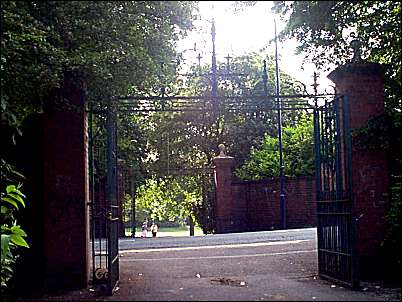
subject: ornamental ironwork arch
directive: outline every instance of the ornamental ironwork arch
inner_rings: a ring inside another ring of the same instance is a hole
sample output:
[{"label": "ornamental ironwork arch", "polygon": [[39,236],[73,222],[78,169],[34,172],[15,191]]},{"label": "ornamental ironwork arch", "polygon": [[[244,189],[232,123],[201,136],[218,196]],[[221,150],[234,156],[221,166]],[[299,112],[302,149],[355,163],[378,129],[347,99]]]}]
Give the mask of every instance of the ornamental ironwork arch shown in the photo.
[{"label": "ornamental ironwork arch", "polygon": [[[96,197],[94,193],[94,176],[93,155],[90,154],[90,191],[92,222],[95,223],[95,216],[106,221],[106,231],[105,244],[102,248],[102,239],[96,245],[95,226],[92,226],[92,253],[93,279],[106,283],[108,293],[112,294],[116,287],[119,279],[118,248],[118,223],[119,216],[117,200],[117,152],[116,121],[118,112],[127,112],[147,115],[153,112],[182,112],[189,111],[209,113],[216,117],[229,112],[234,113],[242,111],[276,111],[278,124],[280,163],[280,198],[281,224],[282,228],[286,229],[286,202],[284,190],[284,182],[281,133],[282,125],[281,115],[283,111],[305,110],[315,114],[316,159],[316,168],[320,177],[318,181],[325,180],[325,184],[335,180],[333,173],[342,173],[336,163],[336,156],[332,154],[335,149],[328,150],[327,143],[332,145],[333,137],[323,128],[327,121],[325,115],[318,114],[319,104],[325,104],[325,109],[336,98],[336,94],[317,94],[317,77],[314,73],[314,94],[307,93],[306,87],[302,84],[297,88],[302,93],[291,95],[281,95],[280,90],[277,46],[275,50],[276,76],[276,85],[275,90],[268,85],[268,74],[266,60],[263,61],[263,67],[261,72],[262,86],[260,93],[246,94],[220,95],[218,87],[231,84],[228,79],[236,77],[240,78],[248,77],[246,73],[233,73],[230,63],[231,56],[226,57],[227,62],[218,67],[215,48],[215,24],[212,20],[211,33],[212,45],[211,68],[209,72],[203,72],[200,62],[201,56],[198,56],[199,64],[191,73],[176,73],[174,85],[168,85],[161,80],[162,85],[150,91],[136,91],[128,95],[113,97],[106,102],[93,102],[88,104],[88,110],[90,114],[90,125],[92,114],[103,114],[106,121],[107,138],[105,160],[107,162],[105,207],[100,209],[96,207]],[[189,95],[186,85],[187,81],[196,78],[205,79],[210,89],[207,93]],[[318,189],[318,196],[327,196],[325,192],[330,191],[336,186],[347,195],[350,188],[346,185],[340,189],[341,184],[338,182],[330,188],[324,187]],[[166,64],[161,64],[161,68],[166,68]],[[90,132],[90,144],[93,138]],[[334,125],[330,120],[327,125]],[[324,152],[316,147],[325,149]],[[321,126],[322,131],[317,133]]]}]

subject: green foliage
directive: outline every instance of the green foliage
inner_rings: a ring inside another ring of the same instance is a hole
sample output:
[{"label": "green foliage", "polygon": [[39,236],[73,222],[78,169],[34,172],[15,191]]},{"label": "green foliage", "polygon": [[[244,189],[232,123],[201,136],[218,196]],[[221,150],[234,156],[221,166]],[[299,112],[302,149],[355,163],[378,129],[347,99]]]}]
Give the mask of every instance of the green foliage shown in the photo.
[{"label": "green foliage", "polygon": [[[263,60],[266,59],[268,76],[267,87],[267,94],[271,95],[275,94],[275,68],[273,56],[265,56],[255,53],[251,53],[247,55],[236,57],[232,60],[231,67],[231,72],[247,74],[247,77],[231,77],[230,81],[230,85],[223,86],[221,94],[227,96],[239,96],[243,97],[242,106],[237,112],[232,112],[227,108],[222,108],[221,127],[221,133],[216,145],[223,142],[226,146],[230,155],[235,157],[236,162],[236,166],[242,164],[249,154],[252,147],[258,147],[265,135],[276,136],[278,132],[277,121],[277,111],[270,109],[273,104],[273,100],[269,99],[260,103],[247,98],[250,96],[257,95],[264,95],[264,87],[262,78]],[[304,84],[298,81],[285,73],[280,72],[281,84],[281,94],[288,95],[303,93],[305,89]],[[283,125],[289,125],[293,124],[299,114],[298,110],[292,111],[283,111],[282,116]],[[226,67],[221,63],[221,69]]]},{"label": "green foliage", "polygon": [[400,285],[401,275],[401,257],[400,259],[401,251],[401,175],[391,177],[391,205],[389,210],[387,214],[387,219],[389,223],[389,227],[382,243],[383,250],[385,259],[386,259],[387,271],[391,273],[387,277],[392,281],[397,281]]},{"label": "green foliage", "polygon": [[132,203],[132,199],[130,195],[129,194],[125,194],[123,198],[122,205],[123,210],[122,217],[124,223],[130,222],[132,218],[131,216],[132,214],[132,209],[131,207]]},{"label": "green foliage", "polygon": [[193,177],[164,177],[166,178],[154,179],[147,179],[144,185],[140,186],[137,190],[136,195],[136,212],[139,214],[137,220],[151,219],[152,220],[178,222],[183,222],[191,215],[193,215],[193,207],[197,204],[201,202],[201,195],[194,181]]},{"label": "green foliage", "polygon": [[[313,125],[311,116],[305,115],[301,117],[295,127],[289,126],[283,128],[282,144],[283,149],[284,174],[287,176],[295,176],[312,175],[314,171]],[[257,148],[252,148],[249,159],[243,165],[236,169],[235,174],[242,179],[255,180],[279,176],[279,142],[277,137],[266,135],[261,145]]]},{"label": "green foliage", "polygon": [[192,27],[192,13],[195,7],[196,2],[174,1],[32,1],[28,2],[14,1],[2,1],[1,54],[1,95],[2,123],[12,127],[18,127],[23,119],[32,112],[39,112],[44,109],[43,105],[62,84],[65,78],[73,78],[76,83],[87,90],[87,100],[104,100],[116,95],[127,94],[134,86],[143,89],[158,86],[161,62],[170,62],[175,56],[175,41]]},{"label": "green foliage", "polygon": [[39,111],[45,93],[51,89],[57,87],[61,76],[61,63],[63,60],[63,52],[51,41],[57,41],[57,37],[55,37],[53,32],[42,22],[37,19],[33,14],[33,4],[27,2],[3,1],[1,5],[2,15],[1,42],[1,93],[2,123],[6,123],[13,127],[18,127],[23,119],[29,114],[35,111]]},{"label": "green foliage", "polygon": [[[29,247],[28,243],[24,239],[27,235],[23,229],[17,224],[16,213],[20,210],[20,206],[25,207],[25,203],[24,201],[25,195],[20,190],[21,185],[16,186],[11,184],[6,186],[4,191],[2,182],[1,201],[1,285],[2,291],[9,286],[7,285],[14,274],[13,267],[18,257],[17,253],[19,247]],[[2,164],[2,170],[4,167]]]},{"label": "green foliage", "polygon": [[389,152],[393,152],[392,156],[400,157],[401,148],[401,138],[400,134],[401,128],[401,116],[400,112],[385,112],[387,113],[370,118],[365,125],[357,129],[353,130],[352,136],[355,145],[363,149],[379,149],[386,150]]},{"label": "green foliage", "polygon": [[396,1],[275,1],[273,10],[287,20],[286,28],[280,35],[282,39],[287,37],[296,38],[300,45],[297,49],[305,54],[307,60],[314,62],[319,69],[325,69],[328,63],[333,63],[339,65],[346,63],[352,57],[351,40],[356,38],[360,41],[363,58],[368,61],[380,63],[387,66],[385,77],[386,91],[386,104],[388,108],[401,108],[400,92],[401,88],[400,74],[401,68],[401,37],[400,33],[401,17],[401,3]]}]

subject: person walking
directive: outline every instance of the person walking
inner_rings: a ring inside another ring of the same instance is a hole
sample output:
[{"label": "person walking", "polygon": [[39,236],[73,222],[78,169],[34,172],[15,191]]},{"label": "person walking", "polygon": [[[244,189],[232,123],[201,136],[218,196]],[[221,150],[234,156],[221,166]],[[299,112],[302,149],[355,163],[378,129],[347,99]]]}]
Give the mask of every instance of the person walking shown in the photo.
[{"label": "person walking", "polygon": [[151,226],[152,237],[156,237],[158,231],[158,227],[156,223],[154,221]]},{"label": "person walking", "polygon": [[145,220],[142,225],[141,230],[142,228],[141,238],[146,238],[147,236],[148,227],[147,225],[147,221]]}]

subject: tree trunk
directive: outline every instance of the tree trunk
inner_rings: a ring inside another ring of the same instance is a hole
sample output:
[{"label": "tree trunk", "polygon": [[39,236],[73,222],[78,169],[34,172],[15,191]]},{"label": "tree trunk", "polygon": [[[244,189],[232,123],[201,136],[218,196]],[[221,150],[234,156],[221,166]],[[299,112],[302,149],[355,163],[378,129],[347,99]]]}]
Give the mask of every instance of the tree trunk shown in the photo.
[{"label": "tree trunk", "polygon": [[194,223],[192,218],[190,215],[189,219],[190,225],[190,236],[194,236]]}]

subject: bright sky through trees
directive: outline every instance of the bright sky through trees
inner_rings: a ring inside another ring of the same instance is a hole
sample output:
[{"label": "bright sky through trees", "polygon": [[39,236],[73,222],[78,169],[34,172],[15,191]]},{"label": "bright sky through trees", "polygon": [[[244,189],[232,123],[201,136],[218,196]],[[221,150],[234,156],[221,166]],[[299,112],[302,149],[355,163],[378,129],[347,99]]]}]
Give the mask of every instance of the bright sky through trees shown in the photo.
[{"label": "bright sky through trees", "polygon": [[[179,51],[185,50],[184,55],[186,62],[198,62],[198,53],[202,55],[201,64],[210,63],[211,59],[212,46],[211,37],[211,20],[215,18],[216,34],[216,50],[218,61],[226,61],[225,57],[253,52],[274,54],[274,19],[276,19],[278,33],[284,28],[285,24],[279,17],[270,12],[273,2],[269,1],[258,1],[254,6],[246,7],[236,11],[232,1],[200,1],[199,4],[201,19],[194,22],[196,30],[189,34],[187,38],[179,43]],[[308,91],[312,92],[311,85],[313,82],[313,74],[316,69],[313,63],[306,63],[302,69],[303,54],[297,55],[294,52],[298,43],[292,40],[288,40],[283,42],[278,42],[279,64],[279,68],[283,71],[304,83],[308,86]],[[326,78],[327,73],[321,72],[318,81],[320,85],[318,89],[322,93],[326,87],[328,92],[334,92],[329,86],[334,84]],[[194,51],[194,42],[195,46],[196,51]],[[331,70],[335,69],[334,65]]]}]

